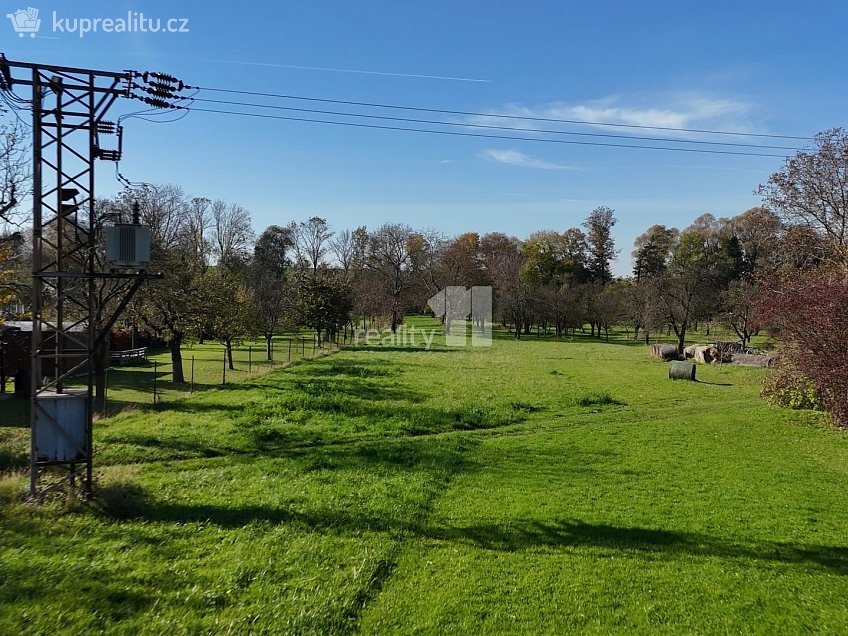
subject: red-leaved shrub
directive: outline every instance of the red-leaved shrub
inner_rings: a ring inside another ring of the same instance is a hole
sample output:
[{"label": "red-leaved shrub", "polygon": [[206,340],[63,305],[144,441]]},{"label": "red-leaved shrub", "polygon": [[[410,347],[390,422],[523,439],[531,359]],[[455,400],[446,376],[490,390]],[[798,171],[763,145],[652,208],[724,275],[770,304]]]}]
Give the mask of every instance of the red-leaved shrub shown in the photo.
[{"label": "red-leaved shrub", "polygon": [[789,362],[801,375],[814,383],[823,406],[838,425],[848,427],[848,280],[844,275],[819,272],[804,272],[795,274],[767,287],[756,302],[757,320],[784,344],[783,351]]}]

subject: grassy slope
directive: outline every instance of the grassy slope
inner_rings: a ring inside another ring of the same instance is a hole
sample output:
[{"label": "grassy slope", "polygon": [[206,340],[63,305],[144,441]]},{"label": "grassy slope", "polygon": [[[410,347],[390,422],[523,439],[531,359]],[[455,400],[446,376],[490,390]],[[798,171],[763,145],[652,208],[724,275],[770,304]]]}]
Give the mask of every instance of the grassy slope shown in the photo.
[{"label": "grassy slope", "polygon": [[[702,383],[669,382],[663,364],[650,360],[640,346],[501,340],[492,349],[424,351],[391,350],[350,351],[152,410],[127,413],[100,422],[96,433],[101,496],[89,507],[2,505],[0,522],[0,633],[55,630],[204,631],[386,632],[619,630],[624,631],[839,631],[848,621],[848,533],[844,530],[848,437],[820,426],[818,415],[775,410],[758,400],[760,369],[698,367]],[[21,477],[1,484],[7,492],[21,487]]]}]

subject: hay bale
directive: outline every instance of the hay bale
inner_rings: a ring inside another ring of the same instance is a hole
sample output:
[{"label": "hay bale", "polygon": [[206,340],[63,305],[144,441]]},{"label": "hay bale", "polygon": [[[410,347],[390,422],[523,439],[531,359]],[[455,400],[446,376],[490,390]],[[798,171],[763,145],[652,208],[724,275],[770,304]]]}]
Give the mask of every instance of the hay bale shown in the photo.
[{"label": "hay bale", "polygon": [[684,356],[684,359],[690,359],[694,357],[695,351],[700,345],[695,344],[685,348],[683,352]]},{"label": "hay bale", "polygon": [[691,381],[695,381],[696,370],[696,366],[693,362],[677,361],[672,361],[669,367],[668,377],[672,380],[681,379]]},{"label": "hay bale", "polygon": [[652,357],[662,360],[676,360],[679,358],[676,346],[669,344],[654,344],[651,348],[651,353]]}]

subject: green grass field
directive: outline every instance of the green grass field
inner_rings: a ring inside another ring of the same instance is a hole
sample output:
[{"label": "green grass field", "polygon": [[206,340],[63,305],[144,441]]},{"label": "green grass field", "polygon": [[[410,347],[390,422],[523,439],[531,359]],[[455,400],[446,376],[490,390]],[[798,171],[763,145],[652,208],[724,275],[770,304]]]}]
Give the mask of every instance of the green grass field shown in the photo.
[{"label": "green grass field", "polygon": [[[848,624],[848,479],[848,436],[827,426],[821,414],[776,409],[758,398],[763,370],[735,367],[698,367],[699,383],[670,382],[665,364],[651,359],[642,344],[501,337],[490,348],[425,350],[401,346],[355,348],[161,405],[126,411],[96,423],[97,497],[89,504],[55,499],[37,507],[21,502],[25,473],[13,470],[0,483],[0,631],[6,633],[535,633],[590,632],[757,633],[842,632]],[[22,459],[7,449],[7,465]]]}]

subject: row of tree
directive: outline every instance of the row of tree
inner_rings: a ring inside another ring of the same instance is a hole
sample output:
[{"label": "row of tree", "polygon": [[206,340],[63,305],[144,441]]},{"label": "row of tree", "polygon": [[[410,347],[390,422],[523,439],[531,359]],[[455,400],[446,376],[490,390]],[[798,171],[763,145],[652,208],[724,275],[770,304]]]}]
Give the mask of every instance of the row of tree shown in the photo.
[{"label": "row of tree", "polygon": [[[814,268],[823,258],[816,233],[806,226],[785,224],[767,208],[755,208],[727,220],[704,214],[683,231],[655,224],[635,240],[633,277],[613,278],[610,265],[617,253],[611,232],[617,220],[609,207],[596,208],[579,228],[533,232],[525,241],[499,233],[466,233],[452,239],[399,224],[386,224],[370,232],[364,227],[334,233],[323,218],[267,227],[257,238],[252,231],[250,214],[240,205],[187,196],[179,187],[170,185],[135,191],[98,203],[103,218],[127,220],[135,203],[153,236],[151,271],[165,273],[164,280],[148,283],[128,311],[135,324],[151,330],[169,344],[176,381],[182,377],[181,349],[187,338],[215,338],[224,343],[231,362],[233,342],[245,336],[264,336],[270,358],[272,336],[281,329],[312,327],[319,342],[362,319],[396,330],[406,313],[425,311],[427,299],[448,285],[487,285],[493,288],[494,316],[518,338],[538,327],[560,336],[579,329],[599,338],[617,324],[631,325],[634,338],[649,338],[660,329],[673,331],[682,350],[688,332],[696,322],[720,323],[734,330],[742,342],[748,342],[759,326],[752,310],[764,283],[785,272]],[[126,284],[107,280],[97,285],[97,322],[103,322]],[[25,242],[19,241],[21,264],[26,263]]]},{"label": "row of tree", "polygon": [[[453,238],[391,222],[373,230],[362,227],[334,232],[321,217],[269,226],[256,237],[247,211],[238,204],[187,196],[178,186],[147,187],[98,203],[98,219],[130,219],[132,206],[138,203],[142,222],[153,230],[152,270],[165,273],[164,280],[148,284],[129,309],[131,319],[161,336],[171,349],[176,381],[182,380],[181,348],[186,338],[215,338],[224,343],[231,358],[232,344],[244,336],[264,336],[270,357],[272,336],[281,329],[309,326],[319,341],[364,320],[396,331],[406,313],[426,311],[427,299],[449,285],[487,285],[493,288],[494,316],[518,338],[536,328],[561,336],[578,329],[600,339],[614,325],[627,324],[636,340],[663,331],[674,336],[681,351],[694,325],[725,326],[745,344],[763,327],[784,341],[784,356],[813,384],[832,413],[843,409],[848,422],[848,391],[824,377],[823,367],[837,370],[827,375],[848,378],[848,364],[829,354],[848,350],[848,338],[835,321],[825,296],[839,298],[848,278],[848,134],[836,128],[817,135],[812,148],[794,155],[760,189],[764,205],[728,219],[705,214],[683,229],[652,225],[634,241],[632,277],[614,278],[610,266],[618,253],[611,234],[616,221],[612,208],[596,207],[579,227],[535,232],[523,240],[497,232],[482,235],[470,232]],[[27,306],[27,240],[17,231],[0,240],[0,297]],[[0,159],[10,185],[26,183],[20,130],[6,129]],[[123,290],[120,282],[106,281],[96,287],[97,322],[103,321]],[[804,313],[795,303],[804,298]],[[97,366],[105,368],[105,352]]]}]

